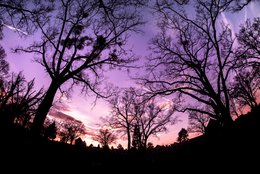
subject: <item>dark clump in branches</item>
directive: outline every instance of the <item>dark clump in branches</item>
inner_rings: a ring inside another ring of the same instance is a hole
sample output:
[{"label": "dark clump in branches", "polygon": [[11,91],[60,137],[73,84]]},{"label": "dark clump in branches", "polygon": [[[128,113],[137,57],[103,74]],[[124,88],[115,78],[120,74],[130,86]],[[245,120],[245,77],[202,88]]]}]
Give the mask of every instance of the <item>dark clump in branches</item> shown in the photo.
[{"label": "dark clump in branches", "polygon": [[81,1],[68,0],[55,3],[54,12],[47,15],[45,23],[40,22],[38,18],[35,19],[35,25],[41,30],[41,41],[35,42],[27,48],[18,48],[15,50],[30,53],[36,54],[36,61],[43,66],[51,79],[51,82],[41,103],[37,111],[32,127],[33,132],[38,135],[41,130],[47,114],[53,102],[54,97],[57,91],[66,83],[67,87],[60,92],[68,94],[69,89],[72,89],[74,85],[78,85],[82,87],[82,91],[86,93],[92,92],[98,97],[105,97],[109,96],[109,91],[105,91],[99,87],[103,80],[104,70],[119,67],[125,67],[136,59],[131,55],[126,55],[125,45],[130,32],[139,32],[138,26],[143,23],[138,12],[142,4],[138,1],[101,1],[97,1],[93,0],[89,1],[79,0]]},{"label": "dark clump in branches", "polygon": [[[169,1],[157,2],[155,6],[157,13],[161,20],[158,23],[160,30],[158,34],[152,41],[151,48],[154,54],[149,57],[149,64],[147,64],[147,69],[148,75],[141,80],[141,83],[149,89],[148,93],[152,95],[169,95],[174,96],[176,101],[180,101],[181,103],[177,110],[184,112],[197,112],[207,116],[215,120],[223,127],[230,127],[233,123],[231,112],[229,89],[230,82],[232,75],[240,65],[241,58],[235,54],[237,51],[234,46],[235,38],[233,38],[231,29],[221,21],[221,13],[229,9],[231,5],[229,1],[214,1],[194,1],[189,3],[194,5],[195,14],[191,16],[175,3]],[[187,103],[181,102],[185,100],[192,102]],[[221,27],[217,24],[221,23]]]}]

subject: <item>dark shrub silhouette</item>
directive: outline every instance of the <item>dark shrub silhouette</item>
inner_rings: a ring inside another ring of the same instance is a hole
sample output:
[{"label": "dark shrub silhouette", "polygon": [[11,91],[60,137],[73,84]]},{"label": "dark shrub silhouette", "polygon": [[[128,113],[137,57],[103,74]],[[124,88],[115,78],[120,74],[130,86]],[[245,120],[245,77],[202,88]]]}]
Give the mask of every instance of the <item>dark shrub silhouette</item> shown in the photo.
[{"label": "dark shrub silhouette", "polygon": [[44,135],[45,137],[50,139],[53,140],[56,138],[57,132],[56,122],[54,120],[49,126],[48,124],[48,128],[47,126],[44,131]]},{"label": "dark shrub silhouette", "polygon": [[185,129],[183,128],[179,131],[177,141],[181,143],[187,141],[188,139],[188,131]]}]

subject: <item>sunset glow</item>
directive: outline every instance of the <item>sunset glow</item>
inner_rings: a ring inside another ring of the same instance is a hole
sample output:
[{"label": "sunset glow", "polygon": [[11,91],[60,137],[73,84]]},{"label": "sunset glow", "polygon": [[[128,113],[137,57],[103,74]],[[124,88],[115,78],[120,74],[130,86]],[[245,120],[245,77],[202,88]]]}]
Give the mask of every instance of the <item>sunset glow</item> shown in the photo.
[{"label": "sunset glow", "polygon": [[[100,129],[101,117],[105,117],[109,115],[111,111],[111,109],[107,101],[100,99],[95,102],[95,97],[86,95],[81,93],[80,89],[76,87],[73,90],[70,98],[62,97],[60,93],[56,93],[54,104],[61,102],[63,104],[63,108],[56,109],[53,107],[48,116],[55,118],[59,114],[61,119],[66,116],[71,117],[84,123],[87,133],[83,138],[88,145],[92,144],[96,147],[98,143],[92,140],[92,136]],[[27,36],[27,33],[19,29],[3,23],[4,27],[4,39],[0,42],[6,51],[7,55],[7,59],[10,64],[10,70],[16,73],[22,71],[28,81],[34,79],[37,90],[43,87],[46,89],[50,83],[50,78],[46,75],[46,71],[38,64],[32,61],[34,56],[31,54],[15,54],[11,49],[21,45],[26,45],[34,41],[39,33],[37,33],[33,36]],[[129,39],[128,47],[131,48],[134,53],[141,58],[137,63],[142,68],[131,69],[129,73],[126,69],[118,70],[114,70],[105,74],[108,77],[104,78],[115,86],[124,87],[134,87],[139,86],[130,78],[136,75],[146,74],[143,66],[145,57],[152,53],[148,49],[150,40],[154,37],[158,30],[155,25],[156,19],[149,12],[149,10],[144,10],[147,23],[142,27],[143,33],[133,34]],[[260,1],[253,1],[241,11],[235,14],[229,13],[221,13],[221,17],[220,28],[221,26],[221,22],[228,25],[232,31],[232,36],[235,38],[240,26],[247,18],[260,17]],[[152,137],[149,141],[156,145],[168,145],[176,142],[176,139],[181,128],[187,128],[188,124],[187,114],[176,112],[175,114],[180,121],[177,124],[170,126],[168,132],[160,134],[156,137]],[[165,97],[160,97],[158,104],[165,108],[170,108],[174,102],[171,98]],[[126,139],[120,136],[119,139],[113,146],[115,146],[120,143],[125,147],[127,146]],[[23,37],[19,37],[22,33]]]}]

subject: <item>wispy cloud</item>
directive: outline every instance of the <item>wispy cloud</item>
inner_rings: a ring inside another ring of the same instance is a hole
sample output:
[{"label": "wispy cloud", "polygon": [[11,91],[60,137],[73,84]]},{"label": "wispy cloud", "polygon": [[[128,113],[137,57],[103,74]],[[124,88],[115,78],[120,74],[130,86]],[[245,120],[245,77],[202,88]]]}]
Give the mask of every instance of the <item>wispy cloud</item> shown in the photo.
[{"label": "wispy cloud", "polygon": [[52,107],[55,111],[56,110],[63,111],[64,112],[72,110],[71,109],[71,107],[67,104],[64,102],[55,102]]},{"label": "wispy cloud", "polygon": [[[236,37],[235,36],[235,31],[233,26],[231,22],[230,23],[224,12],[222,12],[221,15],[222,20],[225,26],[226,26],[231,30],[232,34],[232,38]],[[220,24],[221,26],[221,23]]]},{"label": "wispy cloud", "polygon": [[10,29],[21,33],[25,35],[28,35],[28,33],[23,31],[22,30],[11,26],[3,23],[4,26]]},{"label": "wispy cloud", "polygon": [[[63,121],[64,120],[73,121],[81,123],[83,123],[85,127],[87,136],[85,134],[84,139],[88,139],[93,136],[95,132],[99,129],[100,128],[89,119],[90,117],[83,113],[78,110],[78,108],[71,104],[68,100],[64,99],[62,99],[61,102],[55,102],[52,107],[49,113],[48,112],[49,117]],[[88,141],[90,141],[89,139]]]},{"label": "wispy cloud", "polygon": [[76,119],[72,116],[65,113],[61,111],[53,109],[52,108],[48,114],[49,116],[55,118],[55,119],[66,120],[78,122],[82,123],[81,122],[81,121]]}]

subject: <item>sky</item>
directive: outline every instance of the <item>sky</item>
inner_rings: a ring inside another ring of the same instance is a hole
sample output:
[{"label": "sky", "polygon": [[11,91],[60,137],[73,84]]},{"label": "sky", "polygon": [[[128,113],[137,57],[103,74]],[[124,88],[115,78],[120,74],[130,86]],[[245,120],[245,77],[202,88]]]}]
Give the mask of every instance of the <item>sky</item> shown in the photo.
[{"label": "sky", "polygon": [[[22,71],[27,80],[35,79],[35,84],[38,89],[42,87],[47,88],[50,82],[48,75],[44,71],[43,67],[33,61],[33,55],[22,53],[24,54],[16,54],[12,53],[11,49],[19,45],[25,46],[38,36],[37,35],[22,38],[13,30],[9,27],[4,27],[4,38],[1,44],[5,49],[7,54],[7,59],[10,64],[10,68],[12,72],[17,72]],[[94,106],[94,98],[92,97],[82,95],[79,90],[75,87],[72,97],[69,99],[62,97],[59,99],[63,102],[65,109],[63,109],[62,114],[65,114],[83,122],[89,132],[97,131],[99,127],[100,118],[109,115],[110,111],[108,103],[100,98]],[[145,61],[145,56],[149,55],[148,43],[153,36],[157,33],[156,22],[155,18],[151,16],[147,9],[147,13],[144,17],[147,22],[142,28],[144,32],[139,34],[133,34],[128,43],[129,45],[137,55],[141,57],[141,63]],[[228,13],[223,13],[222,18],[224,22],[229,24],[234,33],[238,31],[239,25],[249,18],[260,16],[260,2],[254,1],[246,7],[243,11],[234,14]],[[179,119],[182,119],[179,123],[169,127],[168,133],[159,134],[158,137],[151,138],[149,142],[151,142],[155,145],[166,145],[175,142],[178,134],[181,128],[187,128],[187,115],[185,114],[178,113]],[[124,87],[136,86],[135,82],[130,79],[126,70],[119,71],[113,71],[107,74],[107,80],[117,86]],[[92,141],[91,134],[87,134],[84,138],[88,146],[89,144],[97,145],[97,142]],[[138,72],[144,72],[144,69],[132,70],[130,74],[138,74]],[[117,141],[116,144],[120,143],[125,147],[127,142],[123,139]],[[56,95],[56,102],[58,102],[59,95]]]}]

